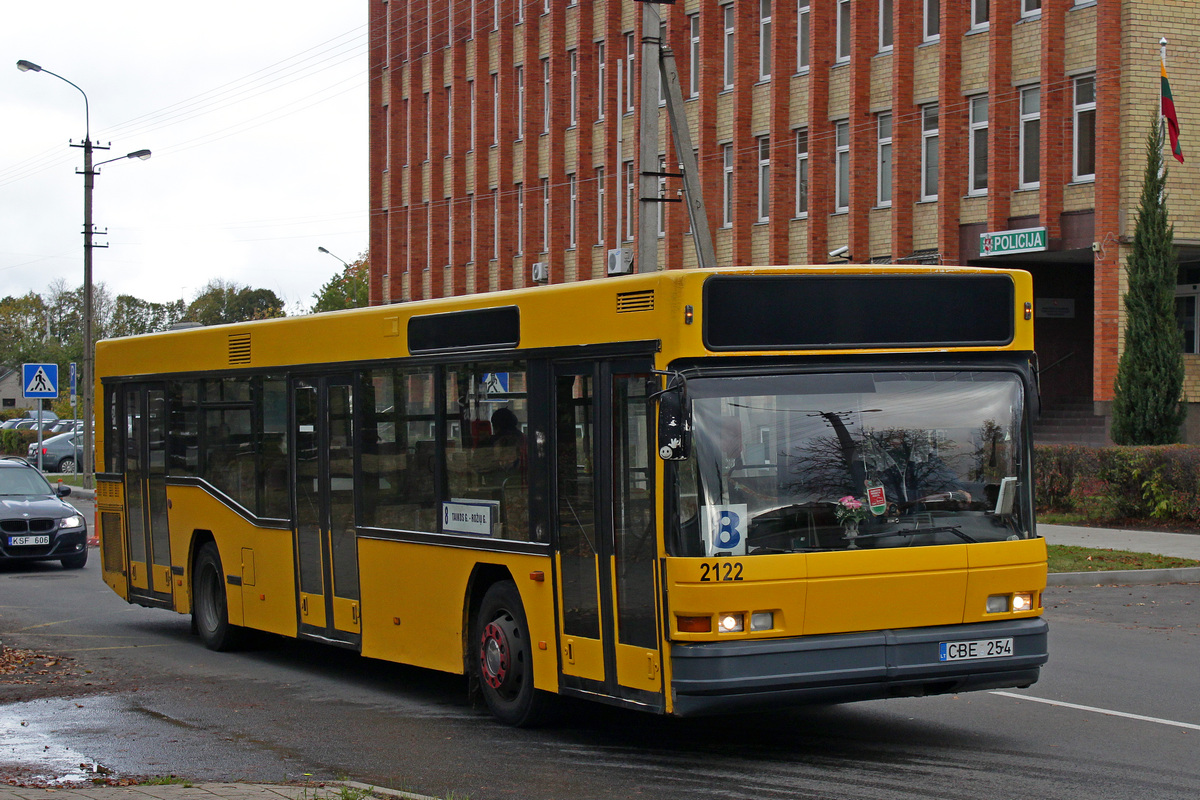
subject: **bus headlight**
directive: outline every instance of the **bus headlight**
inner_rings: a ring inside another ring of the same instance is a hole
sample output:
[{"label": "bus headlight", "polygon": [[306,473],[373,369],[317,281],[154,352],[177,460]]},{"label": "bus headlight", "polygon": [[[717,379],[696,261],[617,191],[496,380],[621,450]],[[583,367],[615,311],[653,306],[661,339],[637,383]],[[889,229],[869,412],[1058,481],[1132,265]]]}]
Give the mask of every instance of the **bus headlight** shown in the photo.
[{"label": "bus headlight", "polygon": [[719,618],[720,631],[725,633],[734,632],[740,632],[744,630],[744,615],[740,613],[722,613]]},{"label": "bus headlight", "polygon": [[773,612],[753,612],[751,615],[751,631],[763,631],[770,630],[774,628]]},{"label": "bus headlight", "polygon": [[1025,592],[1014,594],[1012,598],[1012,612],[1024,612],[1032,609],[1033,597],[1032,593]]},{"label": "bus headlight", "polygon": [[986,613],[1006,613],[1009,609],[1009,595],[992,595],[987,598],[986,605]]}]

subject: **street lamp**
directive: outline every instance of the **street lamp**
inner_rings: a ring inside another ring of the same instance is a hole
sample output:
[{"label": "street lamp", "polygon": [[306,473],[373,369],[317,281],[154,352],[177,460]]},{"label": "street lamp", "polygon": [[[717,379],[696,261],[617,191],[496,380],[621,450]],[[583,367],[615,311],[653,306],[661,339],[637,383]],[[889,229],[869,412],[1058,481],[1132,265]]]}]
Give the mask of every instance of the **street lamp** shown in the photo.
[{"label": "street lamp", "polygon": [[95,149],[106,150],[110,147],[97,145],[90,139],[90,113],[87,95],[79,86],[62,76],[26,60],[19,60],[16,65],[20,71],[43,72],[58,78],[78,90],[84,98],[85,108],[85,137],[82,144],[70,146],[83,148],[84,154],[84,169],[81,173],[84,177],[84,234],[83,359],[82,379],[83,391],[83,480],[85,488],[93,488],[94,463],[93,456],[93,393],[94,388],[93,371],[93,315],[92,252],[93,248],[92,199],[97,165],[130,158],[147,159],[151,156],[151,150],[140,150],[93,165],[93,153]]},{"label": "street lamp", "polygon": [[[358,290],[358,274],[356,269],[353,273],[353,299],[350,307],[358,307],[358,302],[357,292]],[[343,264],[347,271],[351,271],[351,265],[338,256],[332,253],[323,246],[318,246],[318,251],[329,255]]]}]

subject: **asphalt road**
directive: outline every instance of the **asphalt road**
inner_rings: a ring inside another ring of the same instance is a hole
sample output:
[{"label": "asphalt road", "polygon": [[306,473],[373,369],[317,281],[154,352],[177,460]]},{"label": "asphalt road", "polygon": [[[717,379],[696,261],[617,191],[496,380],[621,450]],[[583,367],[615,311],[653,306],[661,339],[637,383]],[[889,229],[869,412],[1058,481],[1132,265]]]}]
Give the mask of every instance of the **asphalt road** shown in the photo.
[{"label": "asphalt road", "polygon": [[504,728],[467,700],[463,678],[361,659],[352,653],[270,638],[248,652],[210,653],[191,635],[188,617],[126,605],[100,582],[97,558],[82,572],[65,572],[55,564],[0,569],[0,639],[6,645],[71,656],[34,685],[0,683],[0,779],[81,775],[80,765],[99,765],[120,775],[180,775],[196,780],[276,781],[339,777],[426,794],[494,798],[879,798],[1194,798],[1200,795],[1200,701],[1195,670],[1200,661],[1200,585],[1051,589],[1047,598],[1052,658],[1040,682],[1027,690],[816,707],[745,717],[696,720],[662,719],[590,705],[568,705],[556,726],[531,732]]}]

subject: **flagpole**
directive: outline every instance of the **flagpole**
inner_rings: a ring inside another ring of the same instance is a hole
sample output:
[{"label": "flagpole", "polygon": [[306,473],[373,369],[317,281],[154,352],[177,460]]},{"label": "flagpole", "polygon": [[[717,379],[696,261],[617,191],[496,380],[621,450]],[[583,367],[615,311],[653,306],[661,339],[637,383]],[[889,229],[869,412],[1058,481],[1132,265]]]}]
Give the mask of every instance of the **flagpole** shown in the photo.
[{"label": "flagpole", "polygon": [[[1160,160],[1159,179],[1162,180],[1165,174],[1167,157],[1166,150],[1169,146],[1166,128],[1166,118],[1163,109],[1160,92],[1159,114],[1160,134],[1161,141],[1160,150]],[[1159,41],[1160,47],[1160,70],[1165,71],[1166,67],[1167,39],[1163,36]]]}]

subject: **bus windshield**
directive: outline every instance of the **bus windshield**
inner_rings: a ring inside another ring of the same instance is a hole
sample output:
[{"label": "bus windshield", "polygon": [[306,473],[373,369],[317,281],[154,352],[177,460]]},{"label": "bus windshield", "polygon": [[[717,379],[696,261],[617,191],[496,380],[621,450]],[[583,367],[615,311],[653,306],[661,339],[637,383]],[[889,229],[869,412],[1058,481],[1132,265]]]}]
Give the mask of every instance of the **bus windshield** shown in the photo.
[{"label": "bus windshield", "polygon": [[712,556],[888,548],[1006,540],[1030,537],[1024,458],[1023,389],[1019,377],[1008,372],[881,372],[697,378],[689,381],[694,433],[691,459],[679,463],[676,484],[682,553]]}]

